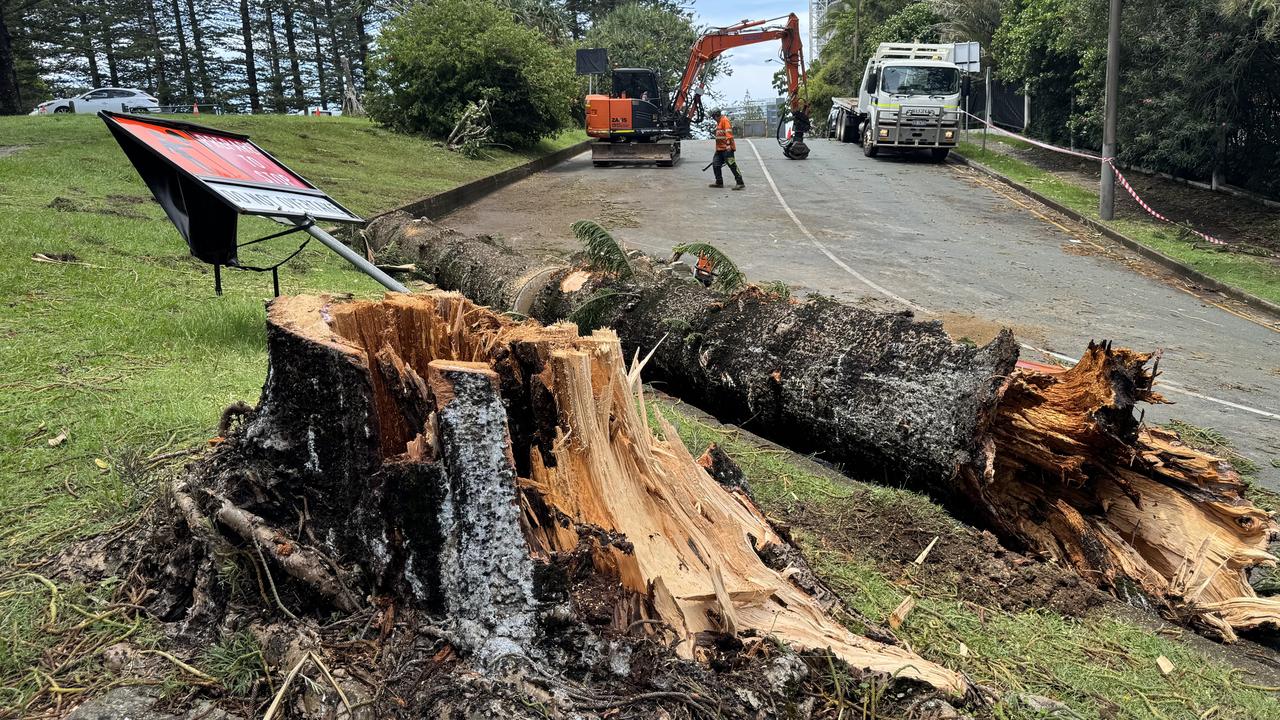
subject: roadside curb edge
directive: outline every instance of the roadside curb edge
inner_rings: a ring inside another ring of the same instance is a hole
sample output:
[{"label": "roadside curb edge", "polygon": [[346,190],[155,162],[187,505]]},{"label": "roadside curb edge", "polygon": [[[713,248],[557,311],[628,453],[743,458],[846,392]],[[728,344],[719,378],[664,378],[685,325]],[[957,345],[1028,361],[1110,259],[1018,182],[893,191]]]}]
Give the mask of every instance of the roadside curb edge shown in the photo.
[{"label": "roadside curb edge", "polygon": [[414,216],[435,220],[533,174],[558,164],[588,150],[592,141],[587,139],[580,142],[491,175],[474,180],[436,194],[420,198],[372,217],[369,221],[394,212],[406,212]]},{"label": "roadside curb edge", "polygon": [[999,181],[1020,193],[1102,234],[1161,266],[1180,275],[1204,288],[1224,295],[1280,319],[1280,305],[1230,285],[1225,284],[1159,251],[1145,245],[1034,190],[1023,185],[984,165],[953,151],[949,161],[972,168]]}]

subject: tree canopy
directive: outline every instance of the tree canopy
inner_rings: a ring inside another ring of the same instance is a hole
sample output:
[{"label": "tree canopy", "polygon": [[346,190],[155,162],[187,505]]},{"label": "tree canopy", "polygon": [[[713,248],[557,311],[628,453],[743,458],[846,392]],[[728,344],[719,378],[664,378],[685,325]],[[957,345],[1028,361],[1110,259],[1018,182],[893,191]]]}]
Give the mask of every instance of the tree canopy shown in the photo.
[{"label": "tree canopy", "polygon": [[372,118],[396,130],[446,137],[469,102],[488,100],[492,109],[492,138],[497,143],[513,146],[527,145],[560,130],[570,122],[570,106],[577,89],[568,49],[553,46],[543,34],[516,21],[513,15],[490,0],[432,0],[416,4],[384,26],[371,62],[371,87],[366,106]]},{"label": "tree canopy", "polygon": [[[691,13],[648,3],[631,2],[616,7],[598,20],[587,32],[583,42],[585,46],[607,48],[611,65],[619,67],[641,67],[655,69],[662,87],[668,92],[673,91],[678,84],[686,65],[691,47],[704,31],[692,21]],[[719,74],[728,72],[720,60],[706,66],[703,79],[709,82]]]},{"label": "tree canopy", "polygon": [[[1280,130],[1273,119],[1280,107],[1280,0],[1126,0],[1123,13],[1118,142],[1118,155],[1122,161],[1184,177],[1206,179],[1216,171],[1233,183],[1272,194],[1280,193]],[[825,20],[832,35],[810,74],[817,118],[832,95],[854,95],[867,58],[880,41],[978,41],[983,43],[984,60],[1002,81],[1031,93],[1031,134],[1057,143],[1100,147],[1108,1],[1102,0],[863,0],[845,3]]]}]

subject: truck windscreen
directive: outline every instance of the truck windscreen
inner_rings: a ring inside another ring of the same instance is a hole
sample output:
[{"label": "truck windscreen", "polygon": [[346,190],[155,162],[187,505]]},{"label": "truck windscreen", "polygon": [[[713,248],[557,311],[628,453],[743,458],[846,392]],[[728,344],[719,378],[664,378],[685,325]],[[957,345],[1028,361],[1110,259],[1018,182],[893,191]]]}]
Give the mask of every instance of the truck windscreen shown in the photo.
[{"label": "truck windscreen", "polygon": [[902,95],[949,95],[959,92],[959,72],[956,68],[936,67],[889,67],[883,68],[883,92]]}]

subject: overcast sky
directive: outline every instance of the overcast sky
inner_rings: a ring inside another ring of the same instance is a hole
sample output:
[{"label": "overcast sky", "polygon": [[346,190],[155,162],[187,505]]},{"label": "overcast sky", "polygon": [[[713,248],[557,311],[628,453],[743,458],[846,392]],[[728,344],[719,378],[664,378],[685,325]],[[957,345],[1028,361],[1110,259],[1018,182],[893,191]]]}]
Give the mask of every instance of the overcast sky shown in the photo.
[{"label": "overcast sky", "polygon": [[[779,42],[771,41],[742,47],[726,53],[733,75],[717,79],[711,88],[722,95],[724,104],[733,104],[742,99],[748,91],[753,99],[771,98],[776,94],[771,85],[772,74],[782,67],[778,58],[781,47]],[[805,54],[808,62],[808,4],[807,0],[697,0],[693,5],[697,24],[715,27],[727,26],[746,19],[758,20],[782,16],[793,12],[800,17],[802,40],[806,45]]]}]

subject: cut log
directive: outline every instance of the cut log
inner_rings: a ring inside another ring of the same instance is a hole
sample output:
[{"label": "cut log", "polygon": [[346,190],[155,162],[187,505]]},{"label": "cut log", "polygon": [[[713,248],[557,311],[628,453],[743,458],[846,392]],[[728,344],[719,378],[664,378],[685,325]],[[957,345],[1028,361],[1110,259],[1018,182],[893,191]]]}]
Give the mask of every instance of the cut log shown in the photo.
[{"label": "cut log", "polygon": [[[446,614],[452,638],[484,664],[519,655],[536,660],[536,637],[547,632],[548,606],[564,602],[562,567],[569,561],[603,575],[614,592],[613,629],[622,634],[639,625],[689,659],[707,659],[724,637],[772,637],[798,650],[828,651],[855,669],[923,683],[956,697],[965,693],[963,677],[906,649],[856,635],[826,614],[820,600],[762,560],[785,544],[745,493],[721,485],[692,457],[668,425],[656,437],[650,429],[638,369],[628,372],[617,335],[606,329],[581,338],[575,326],[516,323],[451,293],[391,296],[378,302],[309,297],[278,297],[268,309],[270,373],[260,406],[220,462],[222,484],[202,488],[204,503],[241,536],[277,552],[283,538],[263,528],[275,504],[263,496],[302,496],[309,507],[308,528],[334,556],[361,565],[364,591]],[[338,598],[338,578],[293,572],[290,577]],[[303,560],[306,548],[289,549]]]},{"label": "cut log", "polygon": [[964,519],[993,530],[1004,542],[1063,563],[1119,597],[1231,640],[1237,630],[1280,625],[1280,602],[1256,597],[1246,580],[1249,568],[1276,563],[1266,546],[1278,534],[1274,519],[1245,499],[1242,483],[1226,461],[1185,446],[1173,432],[1139,426],[1135,403],[1164,401],[1152,388],[1157,374],[1148,355],[1091,344],[1077,367],[1059,375],[1014,369],[1018,345],[1007,330],[982,349],[951,342],[938,323],[917,321],[909,314],[815,297],[800,303],[751,288],[727,297],[659,271],[642,257],[632,278],[528,258],[484,238],[472,239],[400,213],[377,219],[365,232],[379,244],[394,242],[417,261],[424,279],[500,310],[521,312],[546,323],[568,320],[615,329],[627,354],[652,355],[645,376],[685,400],[791,447],[844,465],[859,476],[903,482],[931,493]]}]

